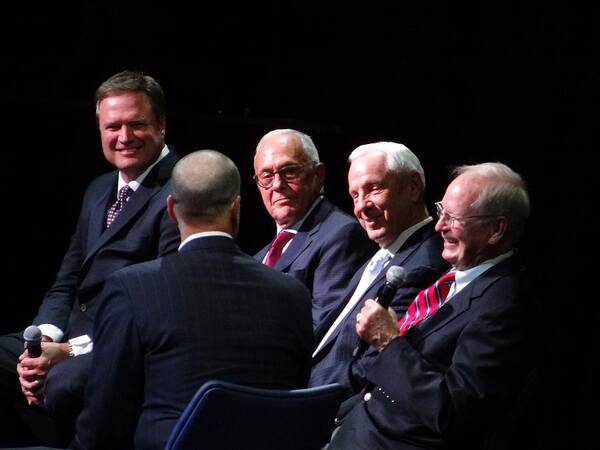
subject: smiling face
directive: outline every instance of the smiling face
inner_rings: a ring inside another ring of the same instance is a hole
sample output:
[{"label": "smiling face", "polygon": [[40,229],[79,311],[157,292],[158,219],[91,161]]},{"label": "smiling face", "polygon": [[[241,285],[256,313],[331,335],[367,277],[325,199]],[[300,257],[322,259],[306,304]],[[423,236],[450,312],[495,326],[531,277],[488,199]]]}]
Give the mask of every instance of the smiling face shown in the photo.
[{"label": "smiling face", "polygon": [[123,92],[103,99],[98,106],[98,122],[103,150],[105,158],[120,171],[127,182],[135,179],[151,164],[156,160],[164,145],[164,119],[158,121],[153,112],[148,97],[143,92]]},{"label": "smiling face", "polygon": [[[495,247],[497,240],[494,227],[494,220],[490,221],[483,218],[470,218],[462,220],[457,220],[450,226],[450,220],[443,217],[438,219],[435,229],[440,233],[443,239],[443,246],[442,257],[458,270],[465,270],[475,266],[486,260],[496,256]],[[471,206],[477,199],[483,187],[483,182],[482,178],[472,174],[466,173],[457,177],[450,183],[442,200],[443,209],[449,214],[459,218],[479,215],[480,213]]]},{"label": "smiling face", "polygon": [[385,154],[381,152],[374,152],[356,159],[351,164],[348,174],[349,193],[353,200],[355,216],[370,238],[383,248],[391,244],[403,230],[416,223],[415,207],[418,196],[415,178],[408,175],[403,180],[399,174],[388,171]]},{"label": "smiling face", "polygon": [[279,174],[275,174],[272,186],[265,188],[257,185],[265,207],[273,219],[284,229],[294,225],[308,210],[318,196],[324,182],[325,170],[323,164],[317,163],[317,165],[308,159],[302,150],[298,139],[291,135],[277,134],[262,140],[254,159],[254,168],[256,176],[267,173],[273,174],[288,166],[302,166],[303,169],[297,179],[286,181]]}]

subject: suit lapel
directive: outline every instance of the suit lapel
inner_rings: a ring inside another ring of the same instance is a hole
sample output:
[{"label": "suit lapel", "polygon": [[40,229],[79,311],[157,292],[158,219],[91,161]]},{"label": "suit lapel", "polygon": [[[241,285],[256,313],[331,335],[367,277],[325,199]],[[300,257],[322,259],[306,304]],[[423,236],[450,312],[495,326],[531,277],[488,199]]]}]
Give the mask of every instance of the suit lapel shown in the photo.
[{"label": "suit lapel", "polygon": [[[110,227],[104,230],[93,245],[89,250],[82,265],[84,267],[93,255],[108,242],[121,230],[127,227],[128,225],[162,188],[164,184],[169,177],[173,166],[176,162],[176,158],[172,151],[163,160],[159,162],[147,176],[132,196],[113,222]],[[105,211],[94,210],[103,222],[105,215]],[[107,205],[108,201],[103,202],[101,200],[96,206],[97,209],[102,205]],[[98,217],[93,219],[94,225],[97,228]],[[111,188],[108,192],[113,192]]]},{"label": "suit lapel", "polygon": [[[397,251],[389,262],[373,281],[365,293],[368,293],[372,290],[373,286],[378,286],[382,284],[388,270],[392,265],[402,266],[406,261],[434,231],[433,226],[431,223],[424,226],[411,235],[398,251]],[[369,299],[373,297],[365,297]]]},{"label": "suit lapel", "polygon": [[114,172],[114,176],[110,178],[101,195],[97,199],[95,203],[91,209],[91,213],[89,221],[88,236],[86,244],[86,253],[89,254],[91,250],[100,239],[105,228],[106,213],[110,200],[114,195],[117,182],[117,172]]},{"label": "suit lapel", "polygon": [[497,280],[514,272],[517,266],[517,261],[514,256],[490,268],[476,278],[457,294],[449,299],[436,313],[409,331],[411,341],[417,342],[450,323],[458,318],[470,309],[473,302],[477,300],[489,286]]},{"label": "suit lapel", "polygon": [[312,235],[318,232],[321,224],[330,213],[334,206],[326,199],[322,199],[315,208],[305,220],[288,247],[276,264],[274,268],[281,271],[285,271],[300,255],[312,242]]}]

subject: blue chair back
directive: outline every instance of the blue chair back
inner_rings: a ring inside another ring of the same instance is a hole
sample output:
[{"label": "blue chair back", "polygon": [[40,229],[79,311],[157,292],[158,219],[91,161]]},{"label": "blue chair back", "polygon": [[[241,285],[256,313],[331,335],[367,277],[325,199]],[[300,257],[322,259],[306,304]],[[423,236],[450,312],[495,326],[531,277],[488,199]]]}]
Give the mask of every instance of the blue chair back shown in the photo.
[{"label": "blue chair back", "polygon": [[320,449],[327,443],[334,427],[334,418],[340,403],[344,400],[346,391],[341,385],[335,384],[296,390],[286,390],[249,387],[221,381],[210,381],[201,386],[178,420],[167,443],[166,450],[203,450],[270,449],[303,450]]}]

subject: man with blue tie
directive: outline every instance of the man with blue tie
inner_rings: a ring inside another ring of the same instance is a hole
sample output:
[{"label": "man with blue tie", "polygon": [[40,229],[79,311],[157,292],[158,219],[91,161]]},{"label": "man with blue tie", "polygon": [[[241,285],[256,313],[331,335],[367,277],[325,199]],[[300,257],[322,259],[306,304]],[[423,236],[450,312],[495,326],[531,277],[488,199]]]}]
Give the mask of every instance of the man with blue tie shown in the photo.
[{"label": "man with blue tie", "polygon": [[433,227],[433,222],[424,203],[425,183],[424,172],[418,159],[405,145],[391,142],[378,142],[357,147],[349,156],[350,166],[348,173],[349,193],[354,201],[354,214],[369,236],[380,248],[366,265],[358,271],[348,284],[337,309],[332,311],[316,332],[318,346],[313,355],[313,366],[309,386],[315,386],[337,382],[347,387],[349,395],[361,388],[364,371],[372,359],[372,350],[356,361],[353,355],[354,350],[360,342],[354,330],[356,316],[367,299],[375,298],[379,289],[386,281],[385,273],[388,267],[395,265],[404,267],[407,277],[394,295],[391,306],[400,313],[404,312],[417,292],[428,285],[447,269],[447,264],[440,256],[441,242]]},{"label": "man with blue tie", "polygon": [[365,260],[371,256],[375,249],[356,220],[332,204],[322,195],[325,179],[325,166],[320,162],[317,150],[312,140],[308,135],[292,129],[278,129],[267,133],[258,143],[254,160],[255,180],[265,207],[275,222],[277,234],[273,241],[255,255],[258,260],[300,281],[308,287],[312,294],[313,327],[317,330],[330,311],[337,308],[348,282]]}]

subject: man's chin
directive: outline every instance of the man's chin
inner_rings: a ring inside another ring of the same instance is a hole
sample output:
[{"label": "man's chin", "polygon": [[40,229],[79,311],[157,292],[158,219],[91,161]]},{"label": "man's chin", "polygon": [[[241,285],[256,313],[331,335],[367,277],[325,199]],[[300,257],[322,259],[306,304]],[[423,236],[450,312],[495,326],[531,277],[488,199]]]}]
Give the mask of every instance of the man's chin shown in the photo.
[{"label": "man's chin", "polygon": [[296,208],[290,207],[282,207],[276,209],[273,216],[277,223],[281,226],[290,226],[294,224],[298,220]]}]

